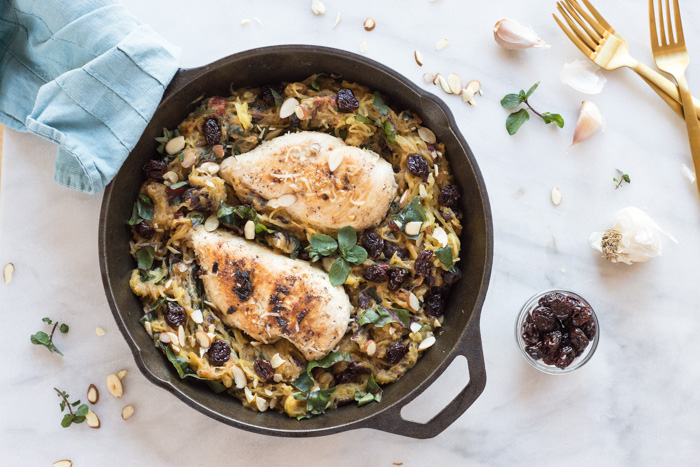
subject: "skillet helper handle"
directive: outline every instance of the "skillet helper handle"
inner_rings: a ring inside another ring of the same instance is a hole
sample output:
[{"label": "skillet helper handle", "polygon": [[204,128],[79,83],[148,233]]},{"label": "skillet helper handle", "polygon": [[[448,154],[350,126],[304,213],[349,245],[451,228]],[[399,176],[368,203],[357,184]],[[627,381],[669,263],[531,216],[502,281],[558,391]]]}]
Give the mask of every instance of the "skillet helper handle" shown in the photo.
[{"label": "skillet helper handle", "polygon": [[467,358],[469,373],[469,382],[457,396],[451,401],[437,414],[426,423],[419,423],[402,419],[401,410],[412,401],[415,397],[399,405],[395,405],[379,415],[366,427],[418,439],[425,439],[437,436],[461,416],[474,402],[482,392],[485,386],[486,380],[484,357],[478,321],[462,340],[461,344],[455,351],[450,363],[461,354]]}]

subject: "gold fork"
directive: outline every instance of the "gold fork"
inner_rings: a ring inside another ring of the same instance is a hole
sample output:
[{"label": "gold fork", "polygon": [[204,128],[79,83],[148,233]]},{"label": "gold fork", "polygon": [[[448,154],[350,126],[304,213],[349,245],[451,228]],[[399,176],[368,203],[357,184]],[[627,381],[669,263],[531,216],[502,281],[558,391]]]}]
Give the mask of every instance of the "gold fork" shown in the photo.
[{"label": "gold fork", "polygon": [[[627,66],[643,78],[648,85],[683,119],[683,111],[680,103],[681,99],[678,89],[672,82],[657,72],[633,58],[629,52],[628,42],[612,28],[588,0],[581,0],[589,11],[584,10],[577,0],[562,0],[557,3],[557,8],[569,27],[564,24],[555,14],[553,16],[558,25],[576,46],[592,61],[606,70],[612,70]],[[700,100],[692,98],[697,110],[696,114],[700,114]]]},{"label": "gold fork", "polygon": [[[700,173],[700,124],[697,120],[697,114],[685,76],[685,72],[689,64],[689,58],[685,43],[678,0],[673,0],[673,18],[669,0],[665,0],[666,7],[664,12],[662,0],[659,0],[658,20],[660,35],[657,31],[657,20],[654,5],[654,0],[649,0],[649,13],[652,50],[657,67],[661,70],[672,75],[678,84],[684,112],[686,116],[686,123],[692,156],[695,167],[696,173]],[[664,16],[666,20],[666,26],[664,26]],[[700,183],[697,189],[700,190]]]}]

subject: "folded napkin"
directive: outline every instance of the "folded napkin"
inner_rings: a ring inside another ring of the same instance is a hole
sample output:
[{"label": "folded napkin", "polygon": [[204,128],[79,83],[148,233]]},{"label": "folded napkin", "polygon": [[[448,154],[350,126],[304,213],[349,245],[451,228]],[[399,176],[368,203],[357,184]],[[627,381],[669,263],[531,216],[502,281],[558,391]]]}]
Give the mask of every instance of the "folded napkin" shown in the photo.
[{"label": "folded napkin", "polygon": [[148,26],[142,24],[130,15],[123,6],[111,0],[0,0],[0,123],[21,131],[29,131],[56,142],[59,146],[55,167],[54,179],[57,183],[85,192],[94,193],[103,189],[116,174],[126,157],[136,144],[178,67],[180,49],[168,43]]}]

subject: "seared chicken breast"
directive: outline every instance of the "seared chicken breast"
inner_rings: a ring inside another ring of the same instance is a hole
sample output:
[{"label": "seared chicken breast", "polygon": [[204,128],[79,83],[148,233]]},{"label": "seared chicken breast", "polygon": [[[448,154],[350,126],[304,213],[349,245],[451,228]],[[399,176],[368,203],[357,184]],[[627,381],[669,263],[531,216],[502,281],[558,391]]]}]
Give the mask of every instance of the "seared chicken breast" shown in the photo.
[{"label": "seared chicken breast", "polygon": [[247,153],[226,159],[221,165],[221,175],[234,189],[240,198],[258,197],[266,201],[268,206],[286,210],[287,214],[300,223],[324,230],[337,230],[348,225],[357,230],[362,230],[379,224],[386,214],[392,200],[396,196],[397,185],[391,164],[372,151],[346,145],[341,139],[321,132],[299,132],[278,137],[261,145]]},{"label": "seared chicken breast", "polygon": [[350,301],[342,286],[332,287],[327,273],[305,262],[280,255],[258,244],[226,232],[208,232],[200,226],[191,234],[198,264],[204,273],[201,277],[207,294],[217,309],[221,319],[226,325],[238,328],[257,340],[266,343],[272,343],[282,338],[289,340],[309,361],[321,358],[331,351],[346,332],[349,321],[351,306]]}]

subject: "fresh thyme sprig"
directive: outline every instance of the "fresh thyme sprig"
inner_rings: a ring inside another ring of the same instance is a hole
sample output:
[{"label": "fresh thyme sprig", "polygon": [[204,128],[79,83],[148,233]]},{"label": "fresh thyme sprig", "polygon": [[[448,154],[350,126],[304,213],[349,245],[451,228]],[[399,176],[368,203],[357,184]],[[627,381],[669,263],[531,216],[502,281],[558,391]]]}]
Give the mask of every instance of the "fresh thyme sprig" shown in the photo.
[{"label": "fresh thyme sprig", "polygon": [[[529,110],[539,117],[547,124],[554,122],[559,128],[563,128],[564,124],[563,118],[558,114],[553,114],[548,112],[540,113],[535,110],[530,104],[528,99],[534,92],[537,88],[540,82],[536,83],[526,92],[522,90],[517,94],[507,94],[501,101],[501,105],[506,109],[512,109],[524,103]],[[506,121],[506,129],[510,135],[514,135],[523,123],[529,120],[530,116],[527,109],[522,108],[510,114]]]},{"label": "fresh thyme sprig", "polygon": [[32,344],[45,346],[50,352],[57,353],[63,357],[63,354],[53,343],[54,334],[57,328],[64,334],[69,331],[69,327],[66,323],[53,322],[50,318],[46,317],[41,320],[49,325],[54,325],[49,335],[41,330],[31,336],[30,339]]},{"label": "fresh thyme sprig", "polygon": [[619,179],[615,177],[613,180],[616,184],[615,189],[617,189],[621,187],[623,182],[630,184],[631,182],[629,175],[618,169],[616,169],[620,177]]},{"label": "fresh thyme sprig", "polygon": [[73,423],[79,424],[85,421],[89,408],[86,404],[83,404],[78,407],[74,413],[73,408],[81,403],[80,399],[72,403],[68,399],[70,396],[64,391],[62,391],[54,387],[53,388],[61,399],[60,406],[62,413],[68,408],[69,413],[65,414],[61,422],[61,426],[65,428],[69,427]]}]

